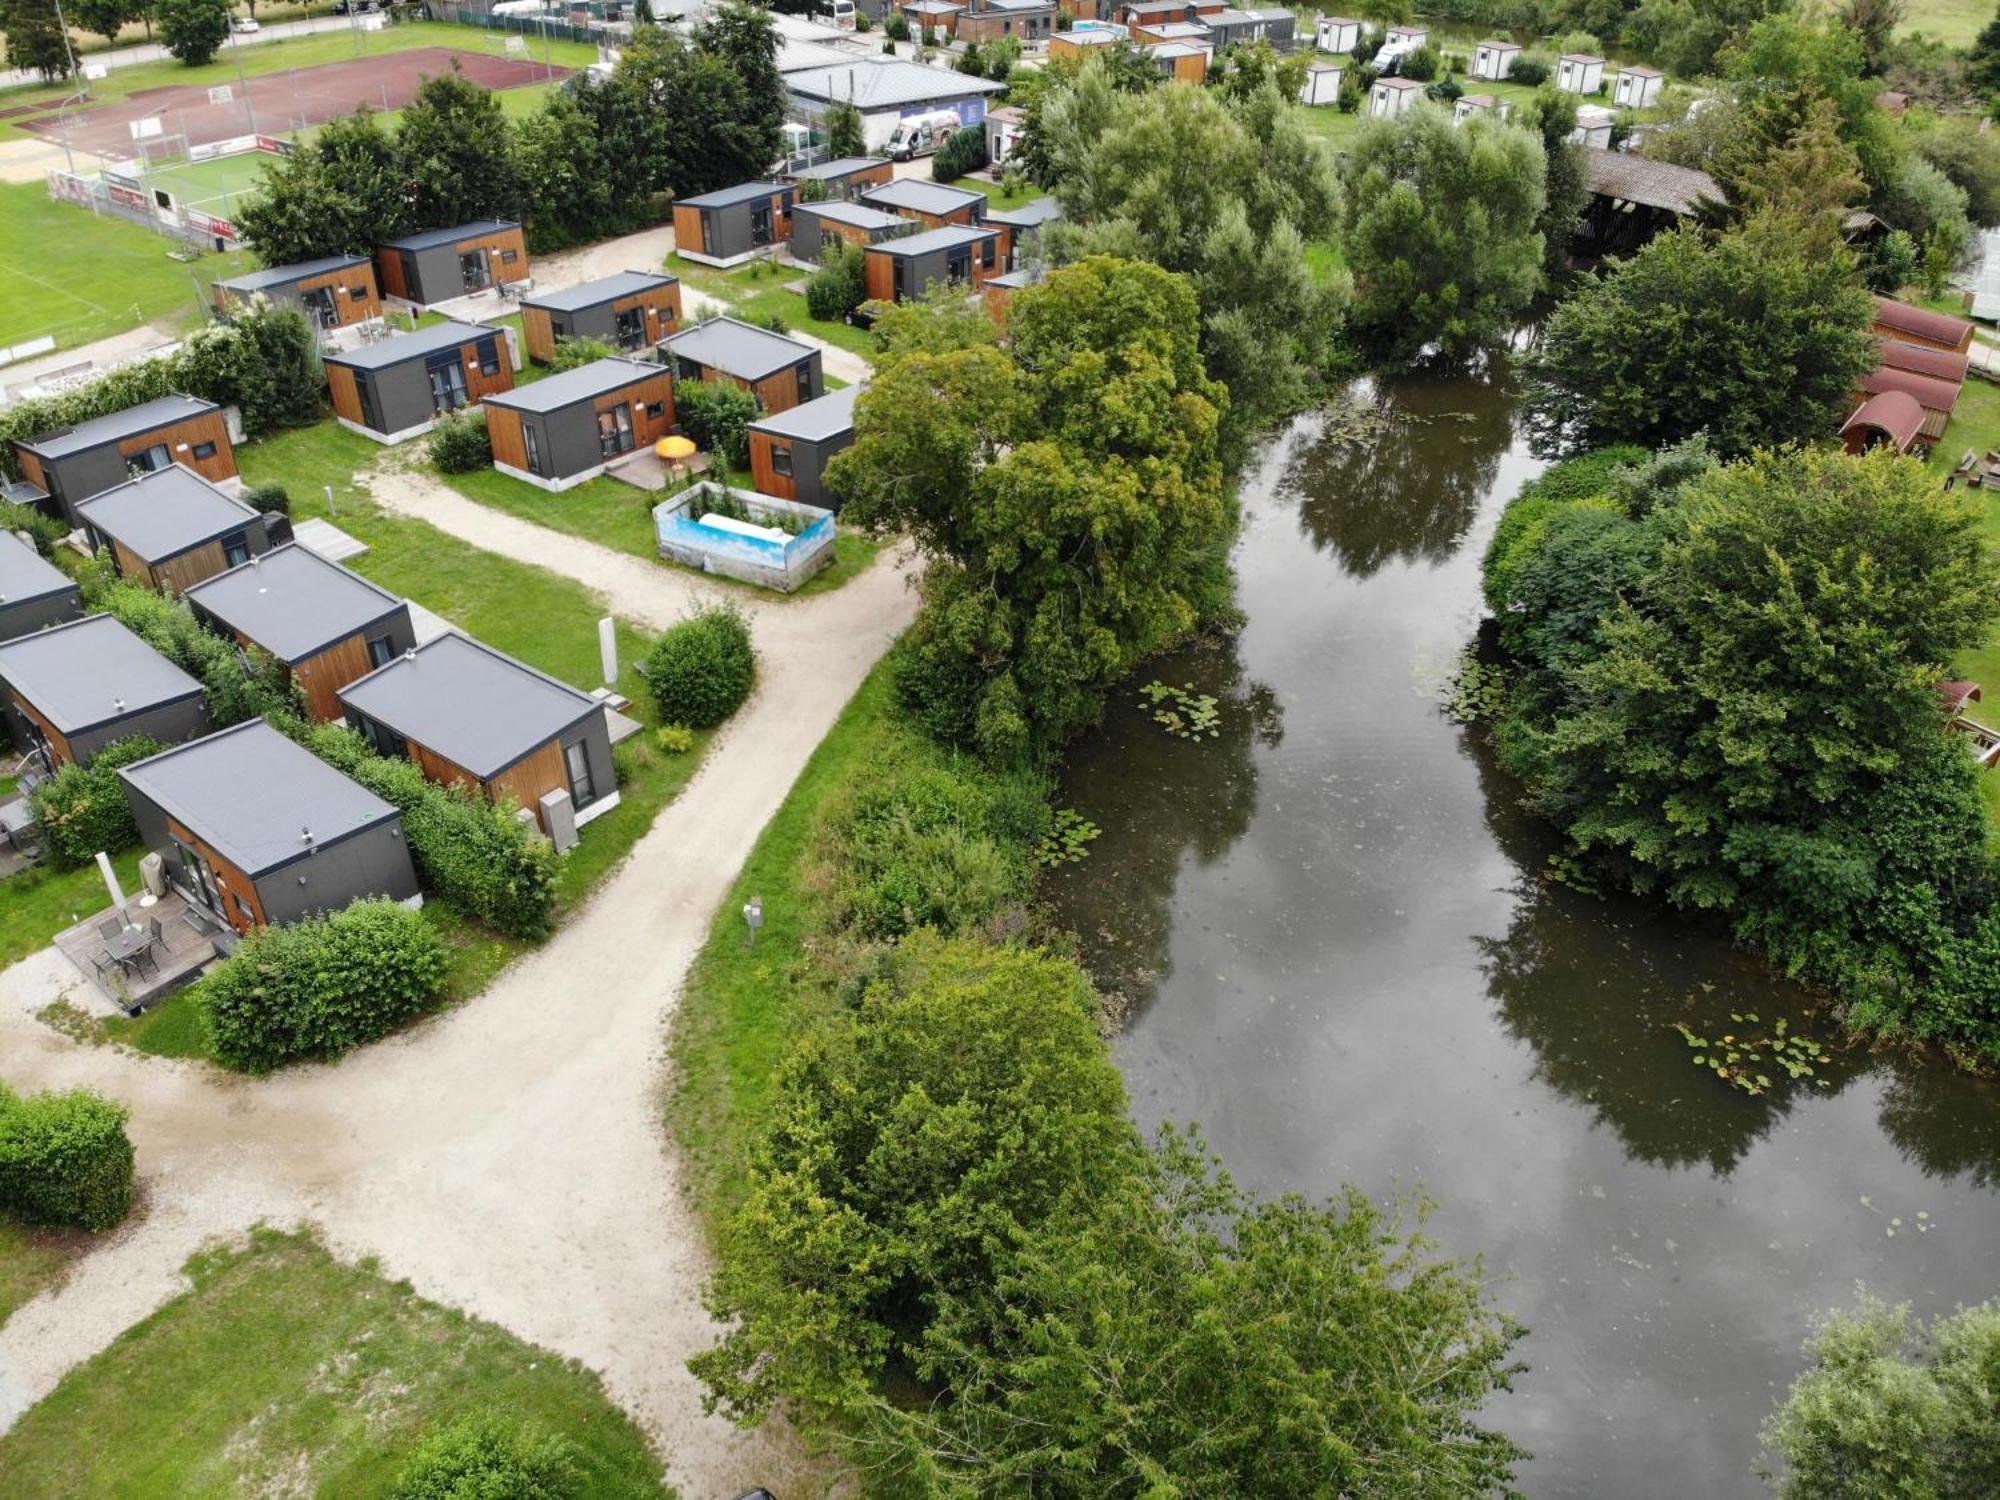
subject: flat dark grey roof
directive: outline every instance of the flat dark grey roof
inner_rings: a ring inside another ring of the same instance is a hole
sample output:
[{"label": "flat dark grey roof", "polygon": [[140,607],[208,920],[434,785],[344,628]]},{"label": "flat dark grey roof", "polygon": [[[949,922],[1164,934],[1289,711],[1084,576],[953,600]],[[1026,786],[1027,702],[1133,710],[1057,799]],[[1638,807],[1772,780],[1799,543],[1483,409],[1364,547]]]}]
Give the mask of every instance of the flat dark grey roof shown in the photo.
[{"label": "flat dark grey roof", "polygon": [[832,160],[821,164],[800,169],[790,174],[796,180],[836,180],[873,167],[889,164],[887,158],[867,156],[851,156]]},{"label": "flat dark grey roof", "polygon": [[98,614],[0,644],[0,676],[65,735],[78,733],[133,714],[200,695],[200,685],[111,615]]},{"label": "flat dark grey roof", "polygon": [[219,280],[216,284],[234,290],[246,292],[264,291],[293,284],[308,278],[370,263],[369,258],[362,256],[332,256],[278,266]]},{"label": "flat dark grey roof", "polygon": [[800,341],[724,316],[688,328],[662,341],[661,347],[675,355],[742,379],[756,381],[812,357],[818,351]]},{"label": "flat dark grey roof", "polygon": [[985,195],[977,191],[911,178],[904,178],[867,189],[858,196],[869,203],[934,214],[946,214],[962,208],[969,203],[985,203]]},{"label": "flat dark grey roof", "polygon": [[500,328],[448,320],[347,351],[325,355],[323,362],[370,370],[389,368],[410,360],[500,334]]},{"label": "flat dark grey roof", "polygon": [[1000,230],[978,226],[947,225],[920,233],[884,241],[868,248],[872,251],[900,256],[917,255],[975,243],[998,236]]},{"label": "flat dark grey roof", "polygon": [[989,207],[983,216],[982,223],[1002,224],[1017,228],[1032,228],[1062,217],[1063,209],[1060,200],[1051,195],[1045,195],[1013,209],[997,209]]},{"label": "flat dark grey roof", "polygon": [[750,430],[806,441],[820,441],[853,429],[855,400],[867,388],[865,383],[858,383],[829,393],[781,412],[763,417],[749,424]]},{"label": "flat dark grey roof", "polygon": [[287,544],[189,588],[183,597],[290,666],[332,644],[347,638],[406,607],[401,599],[345,568],[295,544]]},{"label": "flat dark grey roof", "polygon": [[790,190],[788,185],[766,181],[756,181],[741,184],[700,195],[676,200],[676,206],[691,206],[699,208],[717,208],[774,196]]},{"label": "flat dark grey roof", "polygon": [[78,514],[95,529],[121,543],[147,564],[164,561],[243,527],[258,518],[259,512],[180,464],[171,464],[77,503]]},{"label": "flat dark grey roof", "polygon": [[383,242],[384,247],[416,251],[487,236],[496,232],[520,228],[519,224],[512,221],[481,220],[450,227],[426,231]]},{"label": "flat dark grey roof", "polygon": [[0,530],[0,607],[77,590],[79,585],[11,532]]},{"label": "flat dark grey roof", "polygon": [[535,413],[546,413],[612,393],[644,380],[667,376],[668,370],[660,364],[619,357],[607,357],[486,398],[485,404]]},{"label": "flat dark grey roof", "polygon": [[817,203],[795,205],[794,214],[812,214],[824,219],[870,230],[890,228],[911,222],[901,215],[854,201],[830,200]]},{"label": "flat dark grey roof", "polygon": [[340,691],[341,702],[450,761],[481,780],[495,776],[602,707],[595,699],[490,647],[456,632],[449,632],[423,644]]},{"label": "flat dark grey roof", "polygon": [[260,719],[252,719],[121,768],[119,777],[249,876],[266,873],[319,848],[397,817],[397,809]]},{"label": "flat dark grey roof", "polygon": [[670,274],[622,271],[560,290],[523,297],[520,306],[565,312],[585,310],[649,290],[676,284],[678,278]]},{"label": "flat dark grey roof", "polygon": [[1004,287],[1010,290],[1019,289],[1038,284],[1045,279],[1045,273],[1037,269],[1025,268],[1005,274],[987,278],[983,285]]},{"label": "flat dark grey roof", "polygon": [[83,452],[219,410],[215,403],[176,393],[158,398],[124,410],[102,416],[57,433],[43,435],[20,445],[44,458],[55,459]]}]

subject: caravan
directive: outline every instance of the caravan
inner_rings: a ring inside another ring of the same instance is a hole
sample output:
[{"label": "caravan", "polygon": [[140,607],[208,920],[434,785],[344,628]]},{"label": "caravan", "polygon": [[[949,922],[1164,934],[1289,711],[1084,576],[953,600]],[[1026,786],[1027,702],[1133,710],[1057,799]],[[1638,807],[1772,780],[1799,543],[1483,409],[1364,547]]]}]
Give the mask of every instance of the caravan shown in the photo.
[{"label": "caravan", "polygon": [[958,113],[952,110],[936,110],[905,117],[899,121],[886,147],[886,153],[894,160],[909,160],[917,156],[933,154],[959,129],[961,122]]}]

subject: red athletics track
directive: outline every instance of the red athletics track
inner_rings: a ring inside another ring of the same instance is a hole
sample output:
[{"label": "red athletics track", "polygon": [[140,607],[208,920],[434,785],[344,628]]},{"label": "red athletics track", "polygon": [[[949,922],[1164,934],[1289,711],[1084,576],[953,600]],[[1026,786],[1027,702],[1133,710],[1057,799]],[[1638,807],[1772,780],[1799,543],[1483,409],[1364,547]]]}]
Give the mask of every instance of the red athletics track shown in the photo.
[{"label": "red athletics track", "polygon": [[[528,60],[430,47],[319,65],[251,78],[248,83],[258,133],[280,135],[347,115],[364,102],[378,109],[400,109],[409,103],[423,77],[443,73],[455,57],[467,78],[490,89],[502,90],[565,77],[571,70]],[[191,146],[252,134],[240,84],[230,84],[234,97],[229,104],[211,104],[206,86],[178,86],[142,91],[124,100],[69,114],[69,143],[76,149],[116,160],[135,154],[129,123],[146,116],[160,117],[163,136],[184,135]],[[51,113],[13,121],[21,128],[49,141],[63,139],[62,119]]]}]

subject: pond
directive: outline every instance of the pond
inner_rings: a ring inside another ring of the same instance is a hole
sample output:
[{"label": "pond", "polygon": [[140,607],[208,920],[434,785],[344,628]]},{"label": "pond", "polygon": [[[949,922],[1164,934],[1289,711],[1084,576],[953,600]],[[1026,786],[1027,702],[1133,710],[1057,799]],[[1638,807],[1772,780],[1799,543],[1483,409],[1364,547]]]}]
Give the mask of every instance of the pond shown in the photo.
[{"label": "pond", "polygon": [[[1791,1382],[1815,1313],[1852,1301],[1857,1283],[1928,1314],[2000,1292],[2000,1094],[1989,1084],[1840,1042],[1801,994],[1721,939],[1636,900],[1588,898],[1545,878],[1554,843],[1479,741],[1444,712],[1441,691],[1480,624],[1479,560],[1504,502],[1535,472],[1504,378],[1397,381],[1373,389],[1389,422],[1316,412],[1279,434],[1245,476],[1237,567],[1246,627],[1230,644],[1193,649],[1147,674],[1219,700],[1216,737],[1184,741],[1155,724],[1135,684],[1070,759],[1062,801],[1104,827],[1086,859],[1048,882],[1099,975],[1133,1005],[1117,1050],[1142,1124],[1193,1120],[1241,1182],[1322,1196],[1351,1180],[1378,1197],[1419,1190],[1438,1200],[1429,1231],[1453,1255],[1484,1253],[1496,1300],[1533,1330],[1518,1351],[1532,1368],[1488,1416],[1535,1453],[1520,1479],[1531,1497],[1757,1497],[1758,1426]],[[1676,1023],[1703,1035],[1768,1032],[1779,1019],[1828,1045],[1816,1075],[1750,1097],[1697,1068]]]}]

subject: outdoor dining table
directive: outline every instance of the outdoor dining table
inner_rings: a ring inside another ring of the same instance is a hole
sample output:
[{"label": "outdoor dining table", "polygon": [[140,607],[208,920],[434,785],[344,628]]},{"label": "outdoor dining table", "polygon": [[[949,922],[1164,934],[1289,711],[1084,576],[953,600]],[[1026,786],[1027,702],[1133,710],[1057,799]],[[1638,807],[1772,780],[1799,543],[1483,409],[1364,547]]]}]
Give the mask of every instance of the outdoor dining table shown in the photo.
[{"label": "outdoor dining table", "polygon": [[134,959],[153,942],[149,929],[144,926],[126,926],[114,937],[107,939],[107,949],[112,959],[122,965]]}]

